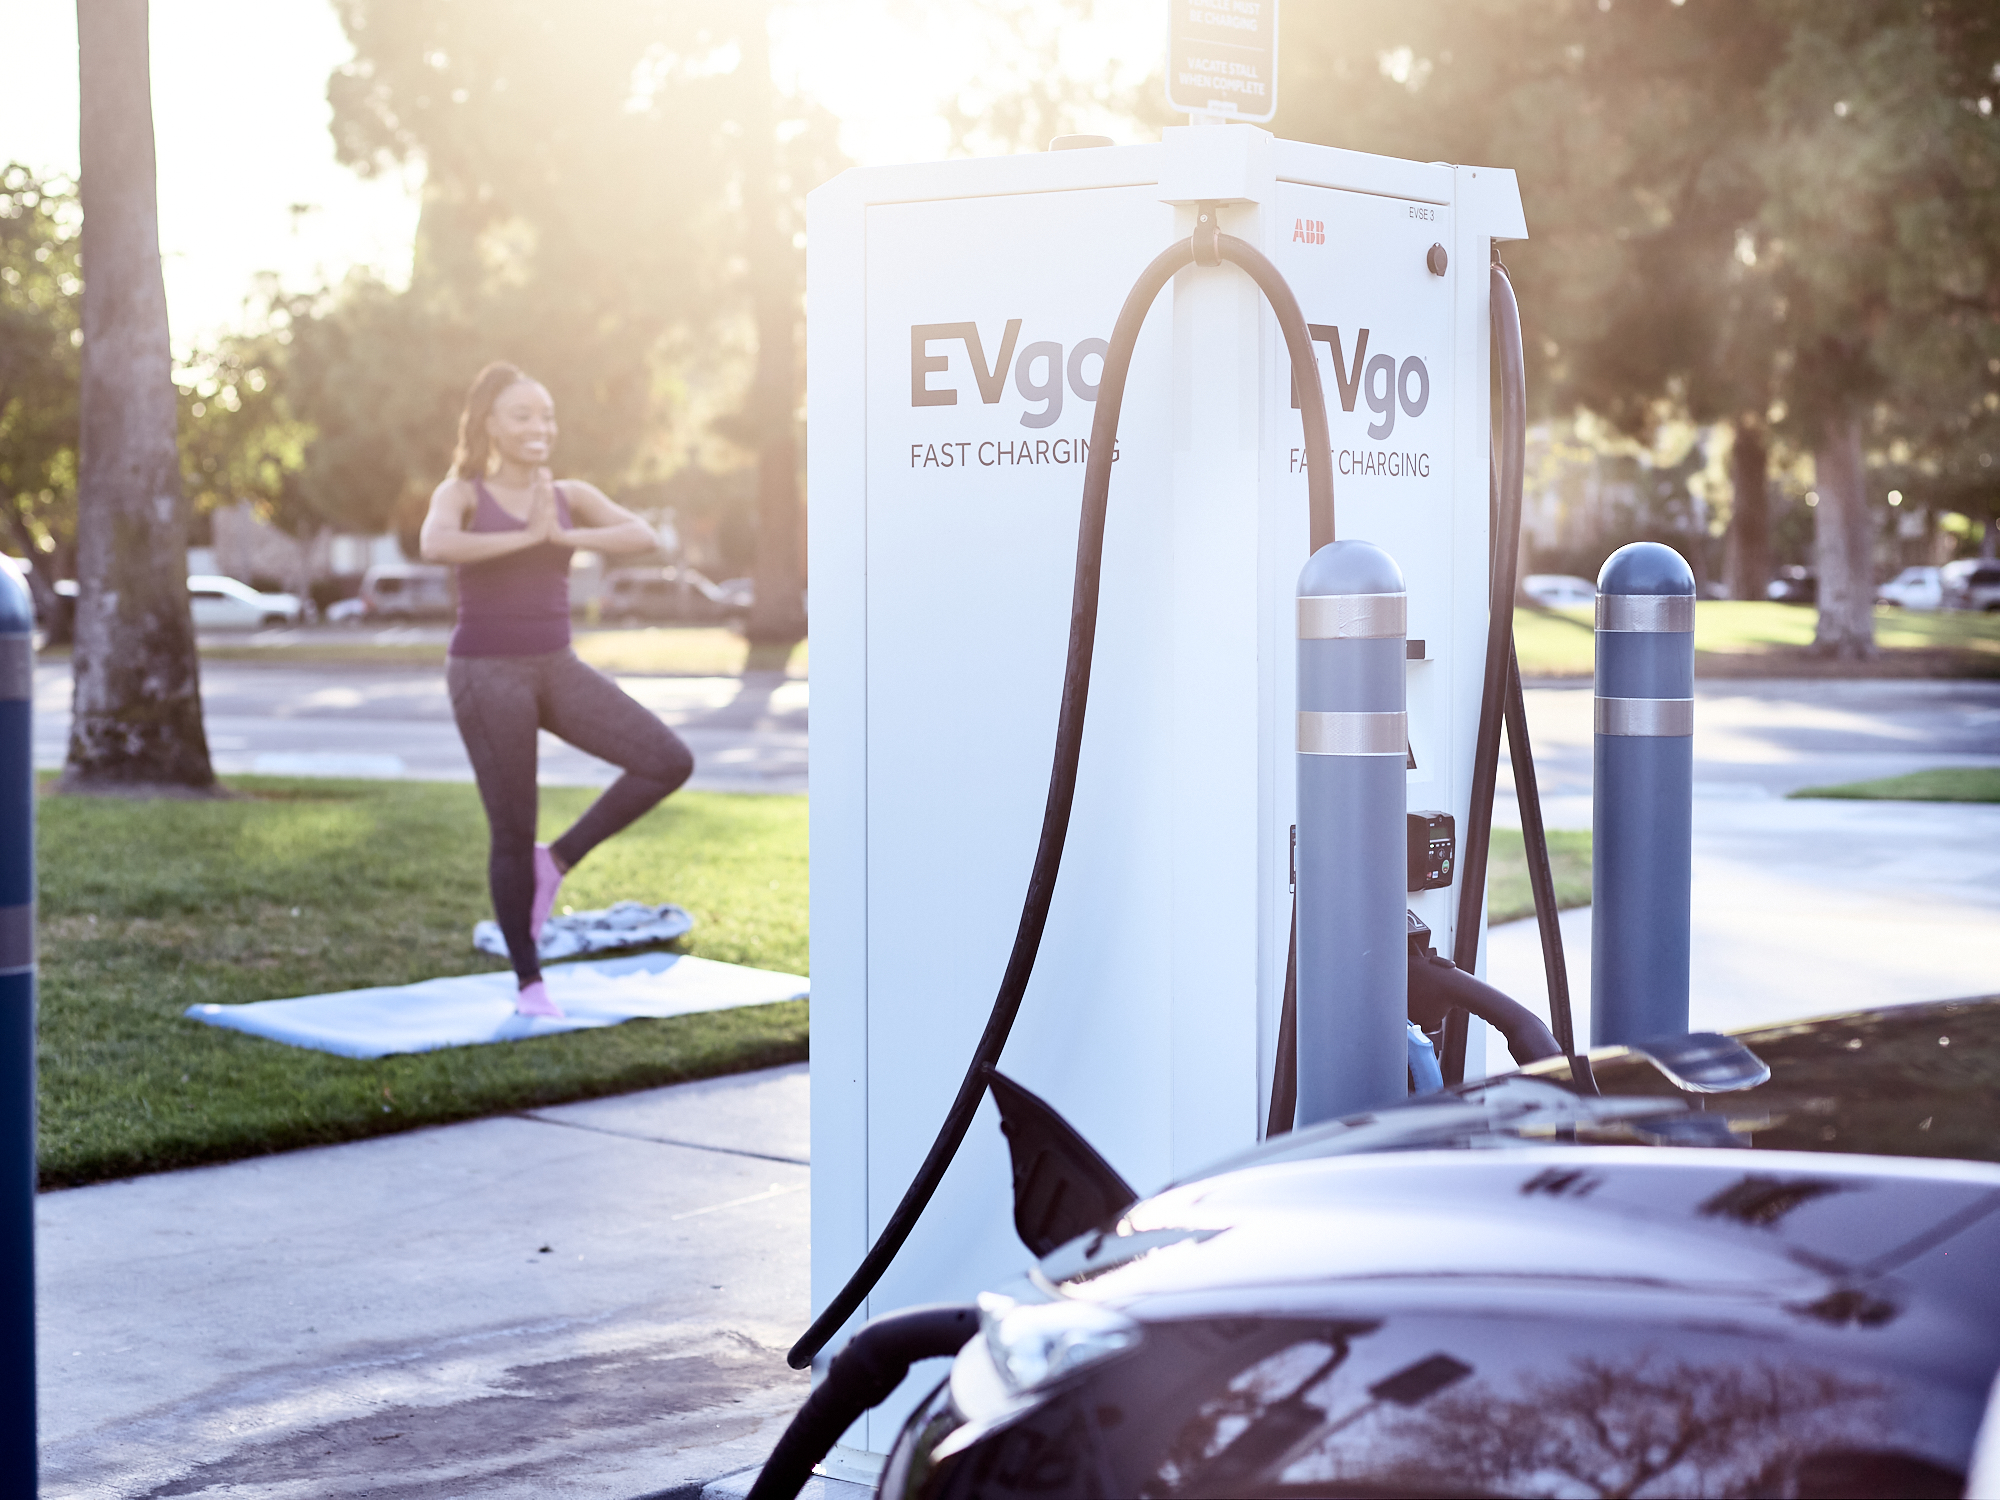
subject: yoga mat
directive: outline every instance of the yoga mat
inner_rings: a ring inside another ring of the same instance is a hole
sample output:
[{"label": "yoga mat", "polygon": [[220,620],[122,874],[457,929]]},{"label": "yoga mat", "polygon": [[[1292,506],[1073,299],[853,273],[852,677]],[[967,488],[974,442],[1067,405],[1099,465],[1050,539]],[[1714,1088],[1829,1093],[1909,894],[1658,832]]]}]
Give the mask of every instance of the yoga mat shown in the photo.
[{"label": "yoga mat", "polygon": [[507,1041],[616,1024],[634,1018],[654,1018],[764,1004],[807,997],[807,978],[670,953],[647,953],[626,957],[553,965],[542,971],[551,998],[568,1013],[561,1019],[514,1014],[515,978],[508,972],[441,978],[404,986],[388,986],[236,1005],[196,1004],[183,1013],[193,1020],[354,1059]]}]

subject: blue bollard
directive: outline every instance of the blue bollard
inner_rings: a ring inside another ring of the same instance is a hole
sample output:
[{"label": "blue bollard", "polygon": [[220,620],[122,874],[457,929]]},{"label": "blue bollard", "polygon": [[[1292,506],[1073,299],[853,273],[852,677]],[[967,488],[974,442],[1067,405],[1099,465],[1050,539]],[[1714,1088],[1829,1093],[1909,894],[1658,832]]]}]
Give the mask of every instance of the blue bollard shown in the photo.
[{"label": "blue bollard", "polygon": [[34,780],[31,731],[33,684],[33,610],[25,584],[9,568],[0,568],[0,1492],[31,1496],[37,1489],[34,1257],[34,1200],[37,1176],[35,1142],[35,935]]},{"label": "blue bollard", "polygon": [[1400,569],[1387,553],[1368,542],[1331,542],[1308,559],[1298,585],[1297,923],[1297,1125],[1306,1126],[1408,1098],[1409,1050],[1407,1039],[1406,592]]},{"label": "blue bollard", "polygon": [[1596,604],[1591,1045],[1627,1044],[1688,1031],[1690,965],[1694,579],[1684,559],[1663,544],[1634,542],[1613,553],[1600,572]]}]

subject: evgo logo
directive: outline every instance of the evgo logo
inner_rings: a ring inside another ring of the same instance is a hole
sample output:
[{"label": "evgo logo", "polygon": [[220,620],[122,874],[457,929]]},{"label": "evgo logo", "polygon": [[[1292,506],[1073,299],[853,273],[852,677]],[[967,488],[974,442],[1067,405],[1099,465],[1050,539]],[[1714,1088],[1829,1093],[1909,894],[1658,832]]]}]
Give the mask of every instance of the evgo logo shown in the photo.
[{"label": "evgo logo", "polygon": [[[931,345],[958,342],[962,345],[983,404],[999,404],[1005,392],[1010,368],[1016,392],[1038,410],[1023,411],[1019,423],[1031,429],[1049,428],[1061,417],[1066,389],[1089,403],[1097,399],[1107,340],[1089,337],[1067,348],[1057,341],[1036,341],[1016,350],[1023,319],[1007,320],[999,348],[989,365],[977,325],[970,321],[911,325],[911,403],[913,407],[958,405],[960,391],[954,386],[932,386],[932,376],[949,375],[953,361],[948,348],[933,354]],[[1089,361],[1096,359],[1094,380]]]},{"label": "evgo logo", "polygon": [[[1357,396],[1363,397],[1376,418],[1367,429],[1368,436],[1378,441],[1388,438],[1395,429],[1398,410],[1411,419],[1419,418],[1428,407],[1431,383],[1427,363],[1415,355],[1400,360],[1385,351],[1369,356],[1370,328],[1360,328],[1355,339],[1351,366],[1345,356],[1338,326],[1309,324],[1309,335],[1314,342],[1327,344],[1331,352],[1335,389],[1343,412],[1354,412]],[[1291,401],[1295,409],[1300,403],[1295,381]]]}]

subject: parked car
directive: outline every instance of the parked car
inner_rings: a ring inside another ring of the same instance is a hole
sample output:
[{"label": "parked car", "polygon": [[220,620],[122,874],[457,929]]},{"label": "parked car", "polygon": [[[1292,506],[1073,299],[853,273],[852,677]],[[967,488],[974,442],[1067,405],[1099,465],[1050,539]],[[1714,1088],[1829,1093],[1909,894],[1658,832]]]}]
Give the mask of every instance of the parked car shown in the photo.
[{"label": "parked car", "polygon": [[877,1492],[892,1500],[1087,1496],[1390,1496],[1595,1494],[1824,1496],[1993,1494],[2000,1483],[2000,1092],[2000,997],[1887,1009],[1563,1059],[1277,1137],[1188,1181],[1139,1200],[1080,1139],[1066,1145],[1004,1102],[1021,1234],[1113,1182],[1124,1205],[1057,1238],[1025,1277],[981,1296],[947,1378],[920,1402],[893,1447]]},{"label": "parked car", "polygon": [[1526,596],[1545,608],[1593,608],[1597,590],[1589,580],[1571,575],[1531,574],[1523,578],[1521,588]]},{"label": "parked car", "polygon": [[1801,565],[1787,565],[1778,569],[1776,575],[1767,586],[1767,597],[1774,601],[1792,604],[1817,604],[1817,577],[1813,571]]},{"label": "parked car", "polygon": [[696,568],[671,566],[639,566],[614,569],[606,574],[599,597],[602,617],[608,621],[710,623],[735,618],[747,612],[747,604],[739,604]]},{"label": "parked car", "polygon": [[1993,611],[2000,610],[2000,561],[1967,559],[1946,564],[1939,570],[1944,608],[1962,610]]},{"label": "parked car", "polygon": [[297,596],[287,593],[263,592],[228,576],[196,574],[187,578],[192,618],[196,629],[258,628],[277,625],[297,625],[303,618],[303,604]]},{"label": "parked car", "polygon": [[1895,578],[1878,587],[1878,602],[1914,611],[1935,611],[1943,606],[1943,586],[1940,568],[1933,566],[1912,566],[1904,568]]},{"label": "parked car", "polygon": [[448,618],[456,611],[455,586],[451,568],[423,563],[373,566],[364,573],[358,595],[368,620],[407,620]]}]

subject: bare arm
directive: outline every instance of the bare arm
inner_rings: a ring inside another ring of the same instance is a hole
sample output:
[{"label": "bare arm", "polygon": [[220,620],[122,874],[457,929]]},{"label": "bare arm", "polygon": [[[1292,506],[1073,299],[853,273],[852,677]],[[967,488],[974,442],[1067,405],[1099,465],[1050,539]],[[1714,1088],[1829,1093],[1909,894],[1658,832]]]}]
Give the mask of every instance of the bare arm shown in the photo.
[{"label": "bare arm", "polygon": [[427,562],[443,564],[477,563],[521,551],[550,539],[544,530],[531,526],[521,531],[471,532],[464,527],[475,498],[471,485],[459,479],[447,479],[435,490],[420,532],[420,557]]},{"label": "bare arm", "polygon": [[574,523],[570,528],[559,530],[553,538],[562,545],[609,554],[648,552],[658,547],[658,538],[652,527],[633,513],[612,501],[594,486],[581,481],[564,481],[564,491]]}]

